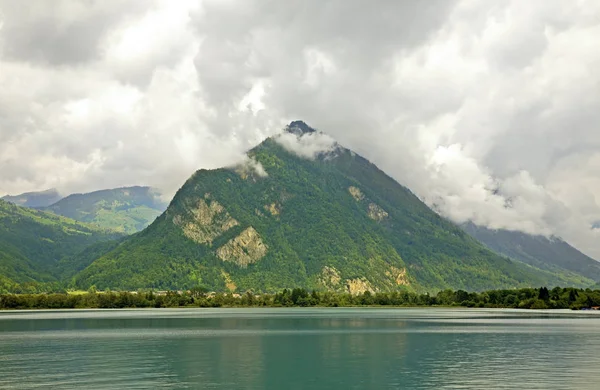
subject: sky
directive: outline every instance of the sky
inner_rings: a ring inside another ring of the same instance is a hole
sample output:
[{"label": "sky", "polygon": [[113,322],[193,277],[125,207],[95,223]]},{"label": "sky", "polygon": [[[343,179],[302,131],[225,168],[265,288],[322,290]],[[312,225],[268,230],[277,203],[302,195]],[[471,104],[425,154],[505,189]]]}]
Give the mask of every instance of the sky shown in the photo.
[{"label": "sky", "polygon": [[63,194],[132,185],[150,185],[172,195],[196,169],[227,166],[242,160],[245,151],[267,137],[279,133],[286,123],[300,119],[374,162],[441,214],[458,223],[471,220],[479,225],[561,237],[599,260],[600,176],[600,4],[594,0],[488,0],[397,1],[327,0],[228,0],[168,1],[134,0],[26,1],[0,0],[0,195],[56,188]]}]

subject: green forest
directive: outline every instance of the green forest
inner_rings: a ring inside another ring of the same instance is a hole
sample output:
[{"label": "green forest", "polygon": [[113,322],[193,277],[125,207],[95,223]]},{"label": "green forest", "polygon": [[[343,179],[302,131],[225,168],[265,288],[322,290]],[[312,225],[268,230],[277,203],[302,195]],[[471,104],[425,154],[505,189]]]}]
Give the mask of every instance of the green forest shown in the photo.
[{"label": "green forest", "polygon": [[19,206],[0,200],[0,292],[45,292],[54,291],[64,286],[61,261],[74,257],[79,258],[78,254],[86,250],[92,245],[111,241],[123,237],[121,233],[100,228],[50,213]]},{"label": "green forest", "polygon": [[382,292],[373,294],[367,291],[362,294],[354,295],[344,293],[309,291],[303,288],[286,289],[274,294],[255,294],[249,291],[244,294],[218,293],[208,293],[202,286],[185,291],[154,292],[153,290],[132,292],[98,292],[93,290],[82,294],[55,293],[45,294],[0,294],[0,309],[21,309],[136,308],[203,307],[345,307],[368,306],[412,307],[429,306],[484,308],[544,309],[591,309],[600,306],[600,290],[568,288],[527,288],[507,290],[493,290],[476,293],[462,290],[443,290],[434,295],[409,292]]}]

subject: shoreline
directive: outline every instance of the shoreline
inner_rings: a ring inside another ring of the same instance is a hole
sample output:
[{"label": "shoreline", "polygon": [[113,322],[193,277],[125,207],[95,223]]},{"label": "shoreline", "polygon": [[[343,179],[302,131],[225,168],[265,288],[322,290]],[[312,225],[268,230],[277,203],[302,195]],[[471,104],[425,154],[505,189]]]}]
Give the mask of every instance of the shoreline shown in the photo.
[{"label": "shoreline", "polygon": [[571,309],[575,311],[600,311],[600,290],[565,288],[557,287],[549,290],[545,287],[508,290],[493,290],[478,292],[443,290],[434,295],[416,293],[407,291],[375,292],[366,291],[357,294],[311,291],[301,288],[285,289],[277,293],[269,293],[255,294],[249,291],[243,294],[209,292],[199,288],[186,291],[169,291],[158,294],[153,291],[123,292],[79,292],[75,294],[64,293],[12,294],[0,294],[0,310],[87,309],[180,308],[284,308],[288,307],[357,308],[416,308],[439,307],[443,308],[527,309]]}]

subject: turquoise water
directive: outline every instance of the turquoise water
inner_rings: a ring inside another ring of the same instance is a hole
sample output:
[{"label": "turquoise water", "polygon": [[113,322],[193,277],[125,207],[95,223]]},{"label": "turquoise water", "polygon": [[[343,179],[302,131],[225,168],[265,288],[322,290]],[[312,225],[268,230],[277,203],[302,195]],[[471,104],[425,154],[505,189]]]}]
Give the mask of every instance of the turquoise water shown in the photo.
[{"label": "turquoise water", "polygon": [[600,389],[600,313],[562,311],[546,312],[471,309],[337,309],[187,309],[0,312],[0,387],[21,389],[50,388],[133,389],[137,388],[268,389],[561,389],[567,388]]}]

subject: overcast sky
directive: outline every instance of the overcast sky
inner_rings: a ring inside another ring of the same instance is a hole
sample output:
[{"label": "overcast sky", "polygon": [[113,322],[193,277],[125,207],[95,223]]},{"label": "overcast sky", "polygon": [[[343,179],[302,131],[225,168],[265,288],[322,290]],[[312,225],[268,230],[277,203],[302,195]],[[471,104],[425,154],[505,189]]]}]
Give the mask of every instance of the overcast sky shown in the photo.
[{"label": "overcast sky", "polygon": [[342,0],[94,1],[0,0],[0,195],[57,187],[63,194],[129,185],[152,185],[172,194],[195,169],[220,167],[239,161],[245,150],[278,131],[291,120],[302,119],[374,162],[444,215],[460,223],[469,219],[487,226],[561,236],[590,255],[600,258],[599,232],[591,227],[600,219],[600,2],[595,0],[383,1]]}]

